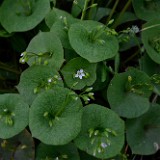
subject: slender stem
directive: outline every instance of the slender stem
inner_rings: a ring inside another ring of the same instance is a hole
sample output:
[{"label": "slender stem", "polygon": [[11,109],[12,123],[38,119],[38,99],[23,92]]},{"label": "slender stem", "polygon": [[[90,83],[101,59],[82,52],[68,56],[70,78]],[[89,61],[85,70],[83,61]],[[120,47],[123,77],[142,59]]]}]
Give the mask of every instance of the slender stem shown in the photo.
[{"label": "slender stem", "polygon": [[121,18],[124,14],[126,10],[127,10],[130,5],[132,1],[133,0],[128,0],[128,1],[124,7],[115,21],[115,22],[112,27],[115,28],[116,28]]},{"label": "slender stem", "polygon": [[[93,8],[90,8],[88,15],[88,19],[92,19],[92,14]],[[91,3],[91,5],[94,4],[94,0],[92,0]]]},{"label": "slender stem", "polygon": [[108,18],[107,19],[106,24],[108,24],[108,23],[112,17],[119,2],[119,0],[116,0],[116,1],[110,13]]},{"label": "slender stem", "polygon": [[128,148],[128,146],[129,148],[128,143],[125,148],[125,154],[127,154]]},{"label": "slender stem", "polygon": [[126,63],[139,54],[139,48],[137,51],[124,61],[124,65]]},{"label": "slender stem", "polygon": [[140,30],[142,31],[149,30],[147,29],[153,28],[159,26],[160,26],[160,24],[154,24],[156,25],[152,25],[142,29]]},{"label": "slender stem", "polygon": [[152,103],[156,103],[158,96],[157,94],[153,97],[152,102]]},{"label": "slender stem", "polygon": [[109,0],[106,6],[106,8],[110,5],[113,0]]},{"label": "slender stem", "polygon": [[1,69],[11,72],[18,74],[21,74],[21,72],[13,69],[6,65],[4,65],[1,61],[0,64],[0,69]]},{"label": "slender stem", "polygon": [[88,6],[89,0],[85,0],[85,2],[84,7],[82,11],[81,20],[84,20],[86,12]]}]

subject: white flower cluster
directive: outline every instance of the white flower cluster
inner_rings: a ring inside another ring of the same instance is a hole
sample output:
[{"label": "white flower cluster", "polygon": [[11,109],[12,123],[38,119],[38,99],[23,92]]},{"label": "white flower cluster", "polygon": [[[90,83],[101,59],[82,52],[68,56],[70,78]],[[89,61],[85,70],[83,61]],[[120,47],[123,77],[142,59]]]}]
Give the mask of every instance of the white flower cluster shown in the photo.
[{"label": "white flower cluster", "polygon": [[141,31],[140,30],[138,27],[139,26],[134,25],[130,28],[130,32],[135,34]]}]

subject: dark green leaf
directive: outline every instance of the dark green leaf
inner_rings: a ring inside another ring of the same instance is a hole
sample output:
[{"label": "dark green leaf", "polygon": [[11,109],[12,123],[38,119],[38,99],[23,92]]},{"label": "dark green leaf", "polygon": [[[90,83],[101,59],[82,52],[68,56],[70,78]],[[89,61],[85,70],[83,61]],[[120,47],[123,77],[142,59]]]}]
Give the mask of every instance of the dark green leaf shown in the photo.
[{"label": "dark green leaf", "polygon": [[52,91],[53,90],[46,91],[38,95],[31,106],[29,118],[29,126],[32,133],[32,136],[38,139],[42,142],[46,144],[55,145],[63,145],[68,143],[76,137],[80,131],[81,127],[81,118],[82,114],[81,109],[82,111],[82,105],[80,100],[74,92],[68,89],[62,88],[56,88],[56,90]]},{"label": "dark green leaf", "polygon": [[127,120],[126,124],[127,128],[127,140],[131,149],[133,154],[148,155],[156,153],[160,148],[160,136],[159,138],[160,132],[160,105],[156,104],[152,104],[150,108],[147,113],[146,113],[140,117],[135,119]]},{"label": "dark green leaf", "polygon": [[149,99],[148,99],[152,92],[153,88],[150,81],[150,78],[143,72],[133,68],[132,68],[127,71],[127,72],[116,74],[111,81],[109,86],[108,88],[107,95],[108,101],[112,109],[116,112],[121,116],[129,118],[132,118],[137,117],[146,112],[149,108]]},{"label": "dark green leaf", "polygon": [[78,160],[80,160],[79,155],[77,149],[73,143],[70,143],[66,145],[60,146],[56,146],[46,145],[42,143],[41,142],[37,149],[37,153],[36,160],[40,160],[48,158],[50,160],[61,159]]},{"label": "dark green leaf", "polygon": [[7,93],[9,94],[1,94],[0,97],[0,134],[0,138],[5,139],[10,138],[16,135],[22,131],[28,125],[29,107],[27,104],[23,102],[20,96],[21,95],[15,94],[11,94]]},{"label": "dark green leaf", "polygon": [[2,5],[1,7],[0,16],[0,21],[2,25],[9,33],[14,32],[20,32],[30,30],[32,29],[40,23],[44,18],[49,11],[50,9],[50,5],[49,0],[27,0],[29,1],[21,0],[22,1],[16,0],[13,1],[9,0],[5,0]]},{"label": "dark green leaf", "polygon": [[[68,86],[69,87],[77,90],[80,89],[84,88],[85,86],[89,86],[93,84],[95,82],[96,78],[96,64],[94,63],[90,63],[86,60],[80,57],[70,60],[66,65],[65,65],[61,71],[64,77],[64,79],[66,83]],[[81,69],[82,70],[84,71],[81,73],[79,73]]]},{"label": "dark green leaf", "polygon": [[78,23],[76,23],[72,25],[71,26],[68,33],[69,33],[69,40],[71,45],[76,52],[82,57],[86,59],[90,62],[97,62],[112,58],[117,54],[119,46],[118,47],[118,42],[115,36],[107,34],[107,28],[102,24],[98,22],[89,20],[91,21],[82,21]]},{"label": "dark green leaf", "polygon": [[89,154],[102,159],[109,158],[115,156],[120,153],[121,148],[122,149],[124,142],[124,122],[118,116],[118,115],[111,110],[102,106],[94,104],[91,104],[83,108],[82,124],[82,128],[80,133],[75,140],[75,143],[78,148],[82,150],[87,152]]}]

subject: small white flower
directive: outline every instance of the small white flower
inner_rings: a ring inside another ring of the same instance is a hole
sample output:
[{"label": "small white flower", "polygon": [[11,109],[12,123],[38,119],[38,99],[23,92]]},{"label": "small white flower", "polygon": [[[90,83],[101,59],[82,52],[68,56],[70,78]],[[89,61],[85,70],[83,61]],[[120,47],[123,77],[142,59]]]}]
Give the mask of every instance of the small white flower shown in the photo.
[{"label": "small white flower", "polygon": [[106,143],[102,142],[101,145],[102,148],[106,148],[108,145]]},{"label": "small white flower", "polygon": [[24,63],[25,61],[25,59],[21,59],[21,62]]},{"label": "small white flower", "polygon": [[157,152],[159,150],[160,148],[160,147],[158,143],[156,142],[154,142],[153,145]]},{"label": "small white flower", "polygon": [[22,52],[20,56],[23,57],[24,55]]},{"label": "small white flower", "polygon": [[56,156],[55,160],[59,160],[58,156],[57,158]]},{"label": "small white flower", "polygon": [[72,2],[76,5],[79,3],[77,2],[79,1],[75,0]]},{"label": "small white flower", "polygon": [[133,25],[130,30],[131,33],[136,33],[140,32],[140,29],[137,27],[139,26]]},{"label": "small white flower", "polygon": [[48,83],[51,83],[52,82],[52,78],[49,78],[48,81]]},{"label": "small white flower", "polygon": [[85,70],[81,69],[80,70],[79,69],[75,75],[76,78],[82,79],[85,75],[84,71]]},{"label": "small white flower", "polygon": [[6,112],[9,110],[5,108],[3,111]]},{"label": "small white flower", "polygon": [[63,16],[60,16],[59,19],[63,19]]}]

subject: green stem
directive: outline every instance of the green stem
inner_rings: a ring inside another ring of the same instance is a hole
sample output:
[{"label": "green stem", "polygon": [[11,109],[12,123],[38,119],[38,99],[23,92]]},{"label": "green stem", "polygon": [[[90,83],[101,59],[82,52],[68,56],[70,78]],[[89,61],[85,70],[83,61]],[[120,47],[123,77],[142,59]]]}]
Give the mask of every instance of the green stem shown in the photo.
[{"label": "green stem", "polygon": [[84,20],[86,12],[88,6],[89,0],[85,0],[85,2],[84,7],[82,11],[81,20]]},{"label": "green stem", "polygon": [[133,0],[128,0],[128,1],[124,7],[115,21],[114,25],[111,27],[116,28],[119,23],[119,22],[121,18],[124,14],[126,10],[127,10],[130,5],[132,1]]},{"label": "green stem", "polygon": [[[93,8],[90,8],[88,15],[88,19],[92,19],[92,14]],[[91,5],[94,4],[94,0],[92,0],[91,3]]]},{"label": "green stem", "polygon": [[124,61],[124,65],[126,63],[139,54],[139,50],[138,49],[135,53],[128,58],[126,58],[128,59]]},{"label": "green stem", "polygon": [[107,19],[106,24],[108,24],[108,23],[112,17],[119,2],[119,0],[116,0],[116,1],[110,13],[108,18]]},{"label": "green stem", "polygon": [[62,105],[62,106],[58,112],[56,113],[55,117],[56,117],[60,116],[66,107],[66,106],[68,103],[69,101],[70,103],[70,95],[68,93],[63,104]]},{"label": "green stem", "polygon": [[21,72],[13,69],[6,65],[1,62],[0,63],[0,69],[2,69],[16,74],[21,74]]},{"label": "green stem", "polygon": [[159,26],[160,26],[160,24],[154,24],[156,25],[152,25],[142,29],[140,30],[142,31],[149,30],[147,29],[153,28]]},{"label": "green stem", "polygon": [[106,6],[106,8],[110,5],[113,0],[109,0]]}]

